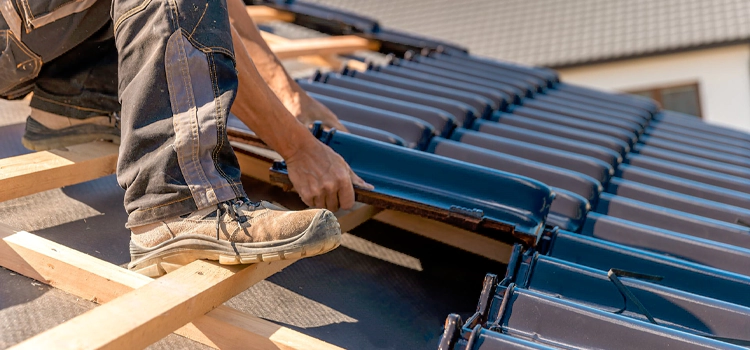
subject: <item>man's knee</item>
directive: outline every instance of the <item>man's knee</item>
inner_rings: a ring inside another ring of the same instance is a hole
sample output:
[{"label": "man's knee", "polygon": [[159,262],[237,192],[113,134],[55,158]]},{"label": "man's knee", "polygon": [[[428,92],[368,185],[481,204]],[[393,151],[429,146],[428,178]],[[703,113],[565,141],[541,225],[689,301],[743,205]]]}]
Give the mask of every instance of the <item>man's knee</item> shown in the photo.
[{"label": "man's knee", "polygon": [[8,29],[0,30],[0,42],[6,42],[7,44],[0,54],[0,96],[5,99],[15,99],[22,98],[33,89],[33,80],[38,74],[42,65],[41,57],[32,52],[24,43],[17,39],[13,32]]},{"label": "man's knee", "polygon": [[80,3],[56,6],[49,0],[25,0],[26,11],[22,11],[14,6],[5,6],[0,9],[0,42],[7,43],[0,52],[0,97],[7,99],[17,99],[23,97],[33,90],[35,80],[41,71],[43,63],[53,60],[84,41],[109,21],[108,11],[109,6],[107,1],[87,0]]}]

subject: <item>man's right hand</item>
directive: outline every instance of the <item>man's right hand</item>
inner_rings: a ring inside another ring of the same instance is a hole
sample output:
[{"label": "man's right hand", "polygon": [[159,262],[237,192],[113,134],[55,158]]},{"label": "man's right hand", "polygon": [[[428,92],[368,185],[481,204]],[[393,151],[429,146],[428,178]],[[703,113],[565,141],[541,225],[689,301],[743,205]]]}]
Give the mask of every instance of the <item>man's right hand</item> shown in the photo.
[{"label": "man's right hand", "polygon": [[315,139],[300,149],[291,156],[285,159],[291,182],[305,204],[317,208],[325,208],[334,212],[340,209],[350,209],[355,203],[353,185],[367,189],[375,188],[367,183],[354,173],[342,157],[336,153],[332,149]]}]

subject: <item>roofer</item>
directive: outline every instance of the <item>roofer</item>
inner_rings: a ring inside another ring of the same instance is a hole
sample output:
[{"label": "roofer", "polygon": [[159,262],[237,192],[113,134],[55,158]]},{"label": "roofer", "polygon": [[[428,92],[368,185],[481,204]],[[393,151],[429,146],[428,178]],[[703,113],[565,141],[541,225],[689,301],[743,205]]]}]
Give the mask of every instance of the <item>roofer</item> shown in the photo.
[{"label": "roofer", "polygon": [[[297,258],[323,253],[337,247],[341,235],[337,221],[329,210],[348,209],[354,204],[353,185],[370,187],[353,172],[339,155],[313,137],[305,126],[318,119],[328,126],[344,129],[330,111],[304,93],[288,75],[262,39],[240,0],[127,0],[0,0],[0,37],[6,44],[0,56],[0,95],[7,99],[20,99],[33,91],[23,144],[30,149],[42,150],[102,139],[120,142],[116,179],[125,190],[124,206],[129,216],[127,226],[131,231],[131,269],[154,277],[197,259],[217,260],[224,265]],[[241,183],[238,162],[227,139],[226,126],[230,110],[286,160],[291,181],[305,203],[318,209],[285,212],[267,202],[250,203]]]}]

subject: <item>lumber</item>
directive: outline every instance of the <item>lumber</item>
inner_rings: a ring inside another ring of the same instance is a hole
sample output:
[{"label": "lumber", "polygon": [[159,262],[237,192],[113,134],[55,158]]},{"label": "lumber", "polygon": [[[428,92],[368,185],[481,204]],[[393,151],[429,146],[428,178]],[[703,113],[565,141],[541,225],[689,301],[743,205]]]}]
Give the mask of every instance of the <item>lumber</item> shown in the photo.
[{"label": "lumber", "polygon": [[[9,269],[77,296],[99,303],[105,303],[149,283],[152,279],[26,232],[19,232],[0,224],[0,265]],[[193,322],[179,329],[176,333],[215,348],[224,349],[240,348],[245,349],[339,349],[335,346],[264,320],[243,313],[225,306],[220,306],[204,316],[196,318]],[[377,212],[372,207],[360,204],[352,210],[336,213],[341,225],[342,231],[350,230],[367,220]],[[275,267],[282,268],[284,263]]]},{"label": "lumber", "polygon": [[507,264],[510,258],[512,246],[485,236],[447,224],[411,214],[389,210],[384,210],[373,217],[373,219],[434,240],[447,244],[472,253],[485,257],[489,259]]},{"label": "lumber", "polygon": [[298,61],[317,66],[322,67],[327,67],[331,69],[336,71],[341,70],[344,66],[344,60],[339,59],[336,55],[310,55],[308,56],[303,56],[297,57]]},{"label": "lumber", "polygon": [[[326,55],[314,55],[300,56],[296,57],[296,60],[302,62],[323,67],[328,67],[335,70],[340,70],[345,63],[335,55],[331,54]],[[264,31],[260,31],[262,37],[273,51],[273,45],[287,44],[295,40],[290,39],[271,33]]]},{"label": "lumber", "polygon": [[346,63],[346,67],[353,70],[360,71],[366,71],[368,66],[367,63],[355,60],[348,60]]},{"label": "lumber", "polygon": [[144,348],[218,306],[253,285],[294,262],[286,260],[248,265],[223,266],[210,262],[199,260],[191,263],[124,295],[25,341],[13,348],[18,349],[109,349]]},{"label": "lumber", "polygon": [[294,14],[284,11],[278,10],[267,6],[257,5],[252,6],[246,6],[247,12],[256,24],[260,23],[264,23],[273,21],[277,21],[292,22],[295,18]]},{"label": "lumber", "polygon": [[269,46],[279,59],[293,58],[295,57],[313,55],[322,55],[343,54],[350,53],[361,50],[368,50],[371,46],[369,40],[353,35],[344,35],[342,36],[335,36],[318,38],[300,39],[287,42],[270,42]]},{"label": "lumber", "polygon": [[354,207],[348,210],[339,210],[336,215],[343,232],[349,231],[352,228],[356,227],[374,217],[379,213],[382,209],[369,205],[361,203],[355,203]]},{"label": "lumber", "polygon": [[267,44],[276,43],[285,43],[293,40],[265,31],[260,31],[261,36]]},{"label": "lumber", "polygon": [[[50,285],[74,295],[98,303],[105,303],[149,283],[152,279],[26,232],[14,232],[6,227],[0,227],[0,233],[4,236],[0,244],[0,265],[29,277]],[[247,348],[244,344],[254,344],[254,349],[300,349],[294,345],[301,342],[317,345],[317,349],[335,349],[336,347],[305,335],[252,316],[237,311],[225,306],[221,306],[204,316],[197,318],[194,324],[183,327],[177,333],[210,346],[222,349]],[[232,330],[231,337],[226,335],[227,330]]]},{"label": "lumber", "polygon": [[106,176],[115,173],[118,151],[118,146],[112,143],[100,141],[72,146],[64,149],[37,152],[18,156],[0,159],[0,202],[48,190],[76,184]]},{"label": "lumber", "polygon": [[265,182],[270,184],[270,172],[269,170],[272,165],[274,160],[282,160],[283,158],[274,151],[255,146],[243,144],[238,142],[231,142],[235,150],[235,154],[238,160],[242,174]]}]

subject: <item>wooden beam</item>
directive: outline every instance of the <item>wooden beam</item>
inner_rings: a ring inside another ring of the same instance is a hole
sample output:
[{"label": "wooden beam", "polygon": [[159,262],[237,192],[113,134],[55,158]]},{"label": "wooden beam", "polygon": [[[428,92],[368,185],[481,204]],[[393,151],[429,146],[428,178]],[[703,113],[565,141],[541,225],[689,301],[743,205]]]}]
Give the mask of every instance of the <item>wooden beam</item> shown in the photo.
[{"label": "wooden beam", "polygon": [[[270,170],[274,160],[282,160],[283,158],[276,152],[268,149],[240,143],[241,142],[231,142],[235,150],[235,154],[238,160],[242,174],[246,175],[270,184]],[[262,155],[263,159],[256,156],[257,155]]]},{"label": "wooden beam", "polygon": [[303,56],[297,57],[297,61],[303,62],[309,64],[321,67],[327,67],[333,70],[338,71],[344,66],[344,60],[340,59],[334,55],[312,55],[308,56]]},{"label": "wooden beam", "polygon": [[282,11],[265,6],[257,5],[251,6],[246,6],[247,12],[256,24],[269,22],[272,21],[277,21],[292,22],[295,18],[294,14],[284,11]]},{"label": "wooden beam", "polygon": [[[48,190],[76,184],[92,180],[115,173],[118,154],[118,146],[109,142],[93,142],[67,147],[69,148],[37,152],[18,156],[0,159],[0,202]],[[269,182],[268,170],[272,164],[272,159],[283,159],[275,152],[267,149],[239,144],[233,146],[268,157],[270,161],[261,162],[252,157],[238,155],[243,173],[250,176]]]},{"label": "wooden beam", "polygon": [[303,39],[295,40],[288,42],[269,43],[269,46],[279,59],[293,58],[295,57],[313,55],[327,55],[351,53],[361,50],[368,50],[371,46],[369,40],[352,35],[345,35],[343,36],[335,36],[319,38]]},{"label": "wooden beam", "polygon": [[366,71],[368,67],[367,63],[355,60],[349,60],[346,62],[346,66],[350,69],[358,71]]},{"label": "wooden beam", "polygon": [[[306,63],[323,67],[328,67],[334,70],[340,70],[344,65],[344,61],[333,54],[327,55],[309,55],[296,57],[296,60]],[[279,45],[287,44],[295,40],[290,39],[264,31],[260,31],[262,37],[273,51],[273,45],[276,45],[278,50]]]},{"label": "wooden beam", "polygon": [[[382,209],[361,203],[355,203],[354,208],[347,210],[340,210],[336,215],[343,232],[349,231],[353,228],[358,226],[363,223],[376,216]],[[346,230],[342,229],[347,228]]]},{"label": "wooden beam", "polygon": [[258,282],[291,264],[293,261],[286,260],[248,265],[223,266],[210,262],[198,260],[169,274],[68,321],[58,326],[31,338],[17,345],[13,349],[111,349],[144,348],[211,310]]},{"label": "wooden beam", "polygon": [[278,43],[285,43],[293,40],[265,31],[260,31],[261,36],[267,44]]},{"label": "wooden beam", "polygon": [[374,216],[374,219],[402,229],[461,249],[487,258],[507,264],[510,257],[512,246],[507,244],[479,234],[440,222],[414,215],[390,210],[385,210]]},{"label": "wooden beam", "polygon": [[[29,277],[50,285],[77,296],[98,303],[105,303],[149,283],[152,279],[26,232],[14,232],[6,227],[0,227],[0,235],[4,236],[0,243],[0,265]],[[244,344],[253,344],[253,349],[302,349],[307,347],[299,347],[300,342],[312,344],[321,349],[336,349],[337,347],[258,318],[245,314],[225,306],[220,306],[206,315],[195,319],[194,323],[177,330],[176,333],[210,346],[221,349],[244,348]],[[227,330],[232,330],[231,336],[226,335]]]},{"label": "wooden beam", "polygon": [[75,184],[99,178],[115,173],[118,151],[118,146],[109,142],[92,142],[62,149],[32,153],[8,158],[0,159],[0,202],[48,190]]},{"label": "wooden beam", "polygon": [[[152,279],[95,258],[72,249],[26,232],[18,232],[0,224],[0,265],[7,268],[80,297],[99,303],[108,302],[132,290],[148,284]],[[195,319],[193,323],[180,328],[176,333],[215,348],[226,349],[238,348],[247,349],[338,349],[338,347],[261,319],[240,312],[225,306],[220,306],[204,316]],[[378,210],[369,206],[360,204],[355,209],[336,213],[343,231],[347,231],[370,219]],[[275,266],[280,269],[292,262],[288,261]]]},{"label": "wooden beam", "polygon": [[229,349],[274,350],[278,349],[289,350],[341,350],[342,348],[293,330],[259,318],[255,317],[225,306],[220,306],[204,316],[196,319],[191,323],[181,328],[177,333],[188,338],[219,349]]}]

